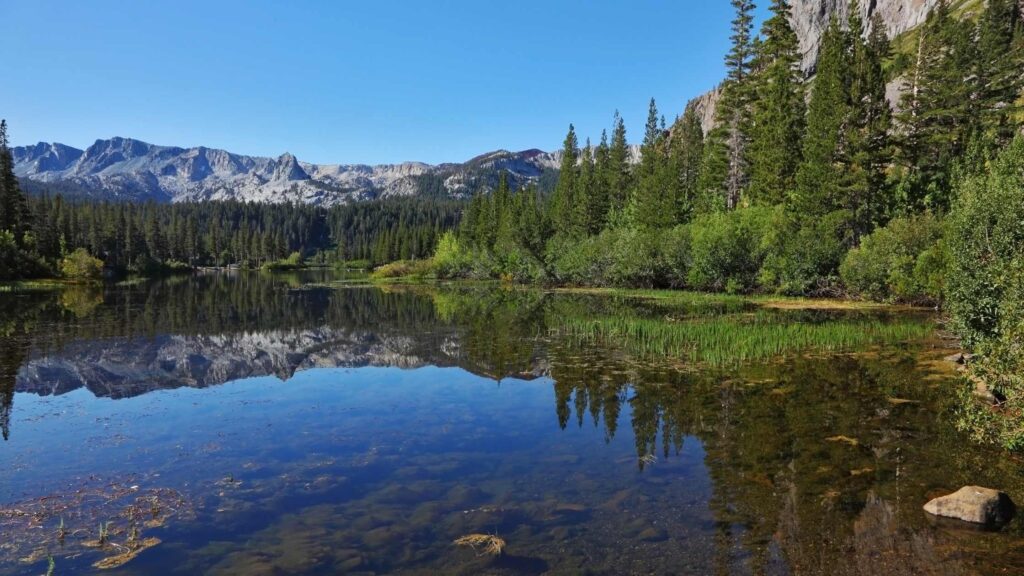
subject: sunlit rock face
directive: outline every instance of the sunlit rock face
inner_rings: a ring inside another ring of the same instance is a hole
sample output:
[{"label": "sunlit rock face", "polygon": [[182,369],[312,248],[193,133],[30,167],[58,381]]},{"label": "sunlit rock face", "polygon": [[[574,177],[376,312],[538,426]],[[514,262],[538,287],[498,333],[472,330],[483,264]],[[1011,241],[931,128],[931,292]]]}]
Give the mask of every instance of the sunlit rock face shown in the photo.
[{"label": "sunlit rock face", "polygon": [[[850,0],[791,0],[791,24],[798,37],[802,57],[801,66],[807,76],[814,75],[818,51],[823,34],[833,17],[845,25],[849,16]],[[875,15],[879,16],[889,38],[893,38],[924,23],[929,11],[938,4],[939,0],[861,0],[859,7],[865,26],[865,33],[869,33],[871,24]],[[698,112],[705,135],[714,127],[717,104],[720,96],[720,89],[716,88],[691,100],[688,105]],[[887,97],[894,105],[900,99],[902,83],[898,78],[887,87]],[[953,0],[950,6],[957,8],[969,0]]]},{"label": "sunlit rock face", "polygon": [[[841,23],[846,23],[849,13],[849,0],[792,0],[791,5],[792,15],[791,22],[800,42],[800,48],[803,55],[803,69],[808,72],[813,71],[821,38],[830,21],[834,15]],[[930,9],[937,5],[939,0],[862,0],[859,4],[861,15],[866,27],[877,13],[886,28],[887,35],[891,38],[916,27],[924,22]],[[953,5],[961,3],[954,0]]]}]

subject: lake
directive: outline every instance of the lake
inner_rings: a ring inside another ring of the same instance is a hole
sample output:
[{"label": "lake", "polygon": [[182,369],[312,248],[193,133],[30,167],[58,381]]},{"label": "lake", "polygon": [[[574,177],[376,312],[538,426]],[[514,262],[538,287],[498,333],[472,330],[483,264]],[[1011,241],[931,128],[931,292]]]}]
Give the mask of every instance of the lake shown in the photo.
[{"label": "lake", "polygon": [[[1024,574],[1024,520],[988,532],[927,517],[921,506],[931,498],[973,483],[997,487],[1024,501],[1024,463],[1000,450],[973,445],[955,426],[958,383],[938,317],[927,311],[903,309],[808,309],[734,297],[572,293],[477,285],[378,287],[340,281],[331,274],[211,273],[152,282],[0,293],[0,574],[76,573],[151,574]],[[499,538],[504,544],[500,556],[485,549]],[[475,533],[475,547],[453,543]]]}]

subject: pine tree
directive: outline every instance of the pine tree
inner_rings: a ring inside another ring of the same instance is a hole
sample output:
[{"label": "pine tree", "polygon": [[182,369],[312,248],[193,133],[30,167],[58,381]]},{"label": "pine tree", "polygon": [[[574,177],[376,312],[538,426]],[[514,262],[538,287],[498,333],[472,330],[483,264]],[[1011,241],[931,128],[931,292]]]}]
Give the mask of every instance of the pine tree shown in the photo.
[{"label": "pine tree", "polygon": [[649,113],[645,128],[645,134],[641,149],[641,160],[636,172],[635,184],[631,193],[629,205],[629,219],[632,224],[642,227],[653,228],[665,227],[674,223],[675,212],[674,208],[675,200],[673,196],[674,188],[666,185],[664,168],[666,163],[664,144],[664,130],[659,127],[659,117],[655,100],[652,98],[649,105]]},{"label": "pine tree", "polygon": [[0,231],[11,232],[19,246],[24,247],[26,233],[31,230],[31,219],[26,198],[22,193],[14,169],[13,156],[8,144],[7,127],[6,120],[0,119]]},{"label": "pine tree", "polygon": [[588,220],[590,225],[589,234],[593,235],[599,233],[607,224],[610,205],[608,178],[610,154],[607,131],[602,131],[601,140],[594,152],[594,161],[592,189],[589,195]]},{"label": "pine tree", "polygon": [[790,24],[790,8],[787,0],[773,0],[771,7],[772,16],[764,24],[762,30],[763,41],[757,58],[760,71],[754,83],[755,96],[750,148],[750,186],[749,195],[753,203],[780,204],[793,188],[801,154],[805,107],[798,39]]},{"label": "pine tree", "polygon": [[[613,125],[611,142],[609,147],[607,164],[605,173],[602,177],[609,206],[609,213],[621,211],[624,207],[631,184],[630,150],[628,145],[625,124],[618,111],[616,111],[613,118]],[[607,216],[606,221],[611,220]]]},{"label": "pine tree", "polygon": [[750,0],[730,0],[737,14],[732,23],[732,46],[725,59],[727,73],[716,112],[716,128],[710,133],[701,181],[701,186],[710,197],[722,196],[725,208],[731,210],[738,206],[748,180],[748,146],[750,126],[750,108],[751,96],[750,75],[753,67],[754,45],[752,34],[754,3]]},{"label": "pine tree", "polygon": [[552,197],[552,222],[556,233],[565,235],[571,238],[579,238],[585,234],[577,216],[579,203],[577,197],[579,174],[578,170],[579,148],[574,126],[570,125],[563,147],[558,184]]},{"label": "pine tree", "polygon": [[882,21],[876,14],[869,37],[865,40],[858,0],[852,0],[849,21],[849,41],[852,52],[850,71],[850,114],[846,124],[844,137],[845,147],[840,185],[844,196],[840,206],[850,213],[851,240],[855,241],[881,223],[887,211],[886,168],[892,153],[889,143],[889,132],[891,128],[891,111],[886,95],[886,82],[882,64],[888,54],[889,44]]},{"label": "pine tree", "polygon": [[588,137],[581,154],[579,169],[579,177],[573,207],[573,224],[579,227],[583,236],[589,235],[596,226],[591,222],[591,214],[594,203],[593,197],[597,194],[596,189],[599,184],[596,172],[594,149]]},{"label": "pine tree", "polygon": [[992,145],[993,150],[1005,146],[1012,138],[1018,123],[1013,116],[1019,112],[1019,104],[1024,76],[1021,72],[1024,66],[1024,30],[1022,26],[1021,3],[1017,0],[989,0],[978,21],[973,78],[974,92],[970,101],[975,109],[975,131]]},{"label": "pine tree", "polygon": [[848,78],[847,36],[840,28],[838,21],[833,17],[822,38],[819,54],[817,74],[814,80],[807,115],[807,130],[804,138],[802,160],[796,175],[796,190],[790,202],[796,213],[809,216],[822,215],[837,208],[840,203],[840,175],[839,162],[842,149],[843,128],[850,114]]},{"label": "pine tree", "polygon": [[676,204],[674,208],[674,218],[676,222],[686,222],[691,218],[697,203],[698,181],[701,171],[701,164],[703,159],[704,137],[700,119],[694,106],[687,106],[681,119],[674,124],[669,145],[669,168],[675,190],[673,194]]},{"label": "pine tree", "polygon": [[953,166],[967,148],[972,128],[971,93],[973,89],[970,82],[973,43],[971,29],[954,20],[946,0],[940,0],[920,29],[914,65],[907,75],[908,79],[901,105],[898,158],[903,167],[903,176],[899,188],[899,201],[904,212],[926,207],[945,209],[948,205]]}]

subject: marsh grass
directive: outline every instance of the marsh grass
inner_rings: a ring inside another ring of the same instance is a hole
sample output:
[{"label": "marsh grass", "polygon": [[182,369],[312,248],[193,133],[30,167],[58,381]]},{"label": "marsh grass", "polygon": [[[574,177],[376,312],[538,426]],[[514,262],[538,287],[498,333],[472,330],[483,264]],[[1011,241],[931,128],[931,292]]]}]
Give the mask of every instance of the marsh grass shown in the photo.
[{"label": "marsh grass", "polygon": [[912,319],[889,322],[876,318],[844,318],[814,322],[787,320],[784,315],[760,313],[736,314],[678,321],[668,318],[615,317],[583,318],[564,318],[556,333],[583,341],[611,344],[643,357],[673,358],[695,364],[725,367],[806,352],[845,352],[863,350],[872,346],[922,340],[934,332],[934,326],[929,322]]}]

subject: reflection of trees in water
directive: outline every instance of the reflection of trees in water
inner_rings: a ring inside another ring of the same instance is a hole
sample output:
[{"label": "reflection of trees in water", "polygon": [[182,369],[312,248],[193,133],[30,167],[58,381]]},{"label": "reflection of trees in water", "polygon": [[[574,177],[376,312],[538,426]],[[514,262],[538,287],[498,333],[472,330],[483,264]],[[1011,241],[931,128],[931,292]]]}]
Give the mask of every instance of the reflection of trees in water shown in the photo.
[{"label": "reflection of trees in water", "polygon": [[32,339],[25,336],[34,332],[41,317],[52,304],[52,299],[48,294],[28,293],[9,293],[0,298],[0,433],[5,441],[10,438],[10,423],[17,374],[28,355]]},{"label": "reflection of trees in water", "polygon": [[[629,404],[638,460],[655,453],[667,458],[680,449],[686,435],[698,438],[704,447],[706,465],[715,490],[709,504],[717,522],[716,563],[720,572],[778,573],[781,564],[783,573],[836,574],[957,574],[963,567],[949,558],[949,551],[972,543],[949,544],[950,535],[930,528],[920,508],[933,487],[978,482],[978,466],[953,429],[939,419],[947,402],[941,390],[921,387],[921,373],[912,359],[856,357],[802,358],[744,369],[738,373],[693,373],[624,367],[606,359],[600,372],[621,374],[616,378],[595,378],[588,359],[578,356],[579,364],[564,360],[552,366],[558,419],[563,426],[574,417],[581,424],[586,414],[596,422],[600,413],[608,438],[615,434],[619,406]],[[1005,461],[1001,471],[991,470],[992,482],[1004,486],[1016,466]],[[560,358],[573,358],[571,351],[561,351]]]}]

